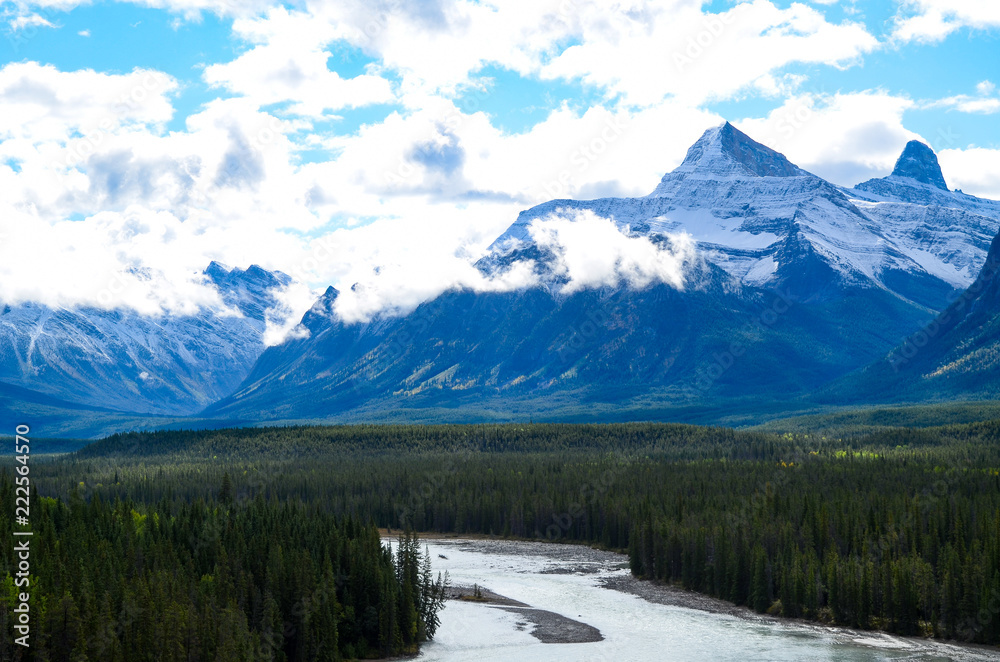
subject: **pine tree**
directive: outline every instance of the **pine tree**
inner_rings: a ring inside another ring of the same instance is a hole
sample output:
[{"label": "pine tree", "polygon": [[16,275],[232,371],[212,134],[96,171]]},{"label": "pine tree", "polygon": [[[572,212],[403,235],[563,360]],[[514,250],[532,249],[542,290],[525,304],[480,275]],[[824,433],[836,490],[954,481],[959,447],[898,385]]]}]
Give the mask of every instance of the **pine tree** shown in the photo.
[{"label": "pine tree", "polygon": [[751,582],[751,590],[750,595],[751,607],[756,611],[760,613],[766,612],[770,605],[769,593],[767,579],[767,560],[766,555],[762,547],[758,545],[754,548],[753,557],[753,572]]},{"label": "pine tree", "polygon": [[223,476],[219,496],[219,502],[222,504],[227,506],[232,504],[233,498],[233,489],[231,476],[228,471]]}]

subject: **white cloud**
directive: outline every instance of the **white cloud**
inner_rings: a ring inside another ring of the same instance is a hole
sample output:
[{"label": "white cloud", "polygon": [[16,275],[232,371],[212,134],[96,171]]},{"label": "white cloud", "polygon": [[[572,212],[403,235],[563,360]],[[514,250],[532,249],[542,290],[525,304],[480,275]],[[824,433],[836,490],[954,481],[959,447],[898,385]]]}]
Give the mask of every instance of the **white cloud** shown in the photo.
[{"label": "white cloud", "polygon": [[310,229],[319,222],[302,204],[305,194],[294,186],[290,144],[283,134],[295,125],[258,112],[240,99],[213,102],[187,120],[187,131],[167,133],[163,126],[173,113],[170,98],[178,83],[160,72],[140,70],[118,76],[88,71],[66,72],[29,62],[8,65],[0,70],[0,182],[4,194],[0,233],[4,235],[0,287],[5,302],[34,301],[56,306],[128,307],[145,314],[189,312],[201,306],[218,307],[215,291],[204,284],[200,273],[213,258],[247,267],[252,262],[279,269],[302,253],[302,242],[281,228]]},{"label": "white cloud", "polygon": [[294,33],[302,42],[261,52],[273,53],[277,65],[268,64],[262,71],[278,71],[289,53],[309,54],[310,61],[332,40],[343,39],[378,60],[380,68],[400,75],[399,98],[407,108],[420,109],[431,95],[450,95],[465,86],[474,85],[477,73],[488,64],[540,79],[580,80],[632,105],[649,106],[670,95],[692,102],[729,97],[793,62],[847,67],[879,45],[860,23],[829,23],[821,11],[799,3],[782,10],[768,0],[741,3],[721,14],[701,12],[701,0],[637,1],[614,5],[598,0],[512,0],[501,3],[459,1],[389,5],[351,0],[335,3],[307,3],[305,11],[272,10],[260,19],[238,21],[234,27],[245,39],[268,45]]},{"label": "white cloud", "polygon": [[957,95],[927,103],[924,107],[929,108],[952,108],[962,112],[978,114],[991,114],[1000,112],[1000,99],[996,98],[973,97],[968,95]]},{"label": "white cloud", "polygon": [[85,37],[90,37],[92,32],[88,29],[84,29],[86,30],[81,30],[77,32],[78,36]]},{"label": "white cloud", "polygon": [[[522,268],[497,280],[487,280],[472,264],[509,222],[513,209],[496,210],[496,205],[477,203],[462,209],[432,206],[409,200],[410,211],[404,219],[382,219],[358,228],[337,230],[317,244],[326,245],[326,250],[312,252],[322,256],[328,279],[341,292],[335,305],[338,316],[349,322],[365,320],[380,312],[402,314],[449,289],[497,290],[526,285],[530,275]],[[470,223],[469,218],[479,218],[480,223]]]},{"label": "white cloud", "polygon": [[163,312],[192,313],[201,307],[220,308],[221,304],[214,290],[201,282],[200,272],[206,266],[187,250],[190,230],[169,213],[130,209],[122,213],[103,213],[81,222],[67,221],[45,224],[18,210],[5,206],[0,223],[4,236],[4,258],[0,266],[0,286],[5,304],[32,301],[57,306],[127,307],[144,314],[157,315]]},{"label": "white cloud", "polygon": [[[498,281],[485,281],[471,265],[522,209],[546,198],[649,193],[664,172],[677,164],[703,129],[721,121],[716,115],[673,102],[631,112],[597,106],[582,112],[561,108],[523,134],[509,134],[496,128],[485,113],[464,113],[451,101],[431,96],[423,109],[395,114],[352,135],[323,137],[320,144],[338,156],[327,162],[293,166],[296,146],[288,137],[309,125],[275,118],[250,98],[215,100],[187,119],[184,131],[167,132],[163,125],[172,114],[170,99],[177,82],[139,72],[120,77],[89,72],[63,72],[29,63],[0,69],[0,89],[17,92],[0,95],[0,108],[19,121],[6,126],[0,156],[17,161],[18,169],[0,166],[0,183],[17,212],[5,230],[25,238],[11,250],[43,243],[51,251],[35,258],[31,280],[18,270],[0,274],[0,288],[6,297],[65,305],[123,305],[151,314],[215,305],[197,275],[211,259],[244,267],[252,263],[286,271],[310,287],[332,283],[344,292],[338,307],[346,319],[364,319],[381,310],[405,311],[451,287],[502,288],[525,283],[524,268]],[[108,111],[117,89],[135,87],[147,91],[123,116]],[[301,314],[312,295],[301,287],[285,294],[292,319]],[[624,261],[626,273],[642,279],[659,269],[645,257]],[[288,330],[287,318],[278,316],[270,324],[269,343]],[[163,261],[143,257],[159,243],[170,243]],[[58,287],[64,273],[74,273],[74,287]],[[45,83],[24,92],[27,77]],[[86,88],[105,100],[103,106],[83,93]],[[81,263],[64,256],[90,256]],[[118,279],[128,284],[108,289]]]},{"label": "white cloud", "polygon": [[963,95],[957,95],[924,103],[925,108],[948,108],[958,110],[962,112],[978,114],[991,114],[1000,112],[1000,98],[994,95],[996,88],[992,82],[985,80],[976,85],[977,96]]},{"label": "white cloud", "polygon": [[[903,113],[915,105],[911,100],[877,90],[847,94],[824,94],[806,93],[792,97],[764,118],[741,119],[736,124],[752,138],[781,152],[795,164],[838,184],[850,186],[873,177],[882,177],[890,173],[906,142],[919,136],[905,128],[902,121]],[[937,142],[935,135],[929,142],[933,147]]]},{"label": "white cloud", "polygon": [[270,293],[278,300],[278,305],[265,313],[265,329],[262,340],[265,346],[271,346],[279,344],[295,334],[302,316],[316,301],[318,293],[300,281],[293,281],[280,290]]},{"label": "white cloud", "polygon": [[933,135],[920,135],[905,128],[902,118],[905,111],[919,106],[911,100],[879,91],[869,91],[855,94],[820,95],[805,94],[792,98],[765,118],[740,119],[736,124],[753,138],[783,153],[796,164],[838,184],[852,186],[868,179],[889,175],[907,141],[916,139],[928,144],[936,151],[946,180],[950,186],[981,197],[1000,199],[1000,150],[974,147],[955,148],[958,137],[948,129]]},{"label": "white cloud", "polygon": [[309,15],[278,8],[270,11],[265,19],[247,19],[234,22],[234,31],[257,45],[231,62],[211,65],[204,72],[205,82],[245,96],[260,106],[290,101],[293,105],[287,110],[293,114],[320,116],[328,111],[391,102],[394,98],[389,81],[377,75],[364,74],[346,80],[328,68],[327,63],[332,54],[322,48],[339,36],[331,26],[316,21]]},{"label": "white cloud", "polygon": [[992,149],[976,147],[971,147],[964,149],[944,149],[937,155],[950,187],[960,189],[967,193],[1000,201],[1000,149]]},{"label": "white cloud", "polygon": [[509,134],[495,127],[484,112],[465,113],[451,102],[439,98],[418,112],[393,113],[381,123],[364,126],[356,135],[329,139],[326,145],[339,154],[335,161],[303,168],[316,183],[318,197],[333,201],[325,205],[331,213],[345,208],[360,215],[373,215],[374,209],[350,189],[333,182],[350,182],[371,197],[428,196],[443,203],[465,204],[472,200],[493,200],[500,204],[516,204],[522,208],[553,198],[577,197],[590,198],[617,195],[645,195],[654,188],[664,172],[680,162],[687,147],[707,128],[722,121],[716,114],[671,103],[635,112],[617,111],[596,105],[582,113],[563,107],[522,133]]},{"label": "white cloud", "polygon": [[[207,12],[222,16],[250,16],[260,13],[274,4],[271,0],[132,0],[133,4],[150,8],[163,9],[182,16],[187,20],[194,21],[200,20],[202,13]],[[54,11],[68,11],[78,6],[90,4],[90,0],[31,0],[25,4],[43,9],[46,13]]]},{"label": "white cloud", "polygon": [[642,289],[658,281],[683,290],[686,269],[695,258],[694,240],[687,234],[670,235],[667,247],[656,244],[647,237],[631,237],[623,234],[612,220],[600,217],[589,211],[583,211],[570,216],[555,215],[534,221],[529,228],[530,235],[539,247],[552,252],[555,258],[553,272],[567,281],[560,290],[564,293],[572,293],[583,289],[613,286],[623,283],[634,289]]},{"label": "white cloud", "polygon": [[[177,81],[161,72],[139,69],[126,74],[105,74],[88,70],[64,72],[48,65],[27,62],[9,64],[0,69],[0,161],[9,164],[4,173],[4,201],[43,223],[54,223],[79,215],[89,216],[108,209],[104,200],[94,197],[96,183],[80,170],[88,163],[109,165],[115,157],[133,152],[141,142],[157,134],[174,113],[170,98],[177,88]],[[161,161],[156,160],[145,183],[147,193],[161,193],[154,185],[164,184],[169,173],[155,168]],[[125,170],[117,173],[109,172],[107,180],[117,191],[142,172]],[[120,197],[116,208],[123,209],[136,201]]]},{"label": "white cloud", "polygon": [[274,5],[273,0],[132,0],[137,4],[148,7],[167,10],[182,15],[189,20],[198,20],[202,12],[209,12],[221,16],[233,16],[237,17],[250,16],[261,12]]},{"label": "white cloud", "polygon": [[38,14],[33,13],[19,15],[9,21],[10,28],[14,31],[19,31],[28,28],[46,27],[51,28],[58,27],[44,17]]},{"label": "white cloud", "polygon": [[439,92],[450,93],[469,82],[470,75],[490,62],[524,75],[537,70],[540,62],[555,50],[557,44],[572,34],[575,17],[590,3],[564,0],[508,0],[504,2],[474,2],[470,0],[456,0],[448,2],[402,3],[369,3],[357,0],[335,3],[314,3],[309,5],[310,12],[318,18],[343,29],[347,40],[381,61],[385,68],[399,72],[402,78],[402,92],[412,107],[417,107],[422,96]]},{"label": "white cloud", "polygon": [[571,46],[541,69],[546,78],[578,78],[622,96],[627,103],[652,105],[669,94],[695,104],[712,99],[729,98],[764,77],[763,87],[773,84],[772,73],[795,61],[846,67],[877,47],[879,42],[859,23],[830,24],[819,10],[797,3],[784,10],[765,0],[741,3],[721,14],[702,13],[701,2],[676,2],[671,6],[651,5],[640,12],[623,12],[611,15],[596,8],[582,17],[582,43]]},{"label": "white cloud", "polygon": [[64,72],[51,65],[41,65],[35,62],[8,63],[0,72],[0,140],[25,139],[35,142],[50,140],[65,140],[70,136],[102,130],[110,130],[129,125],[161,125],[170,120],[174,111],[169,98],[179,86],[172,77],[154,70],[136,69],[126,75],[106,74],[89,70]]},{"label": "white cloud", "polygon": [[987,0],[902,0],[899,12],[896,17],[893,37],[901,41],[937,42],[943,39],[953,32],[964,27],[987,29],[1000,27],[1000,3]]},{"label": "white cloud", "polygon": [[[487,277],[472,265],[472,258],[479,255],[494,235],[470,232],[460,215],[444,222],[436,221],[433,228],[439,232],[451,229],[461,233],[458,245],[441,241],[442,234],[428,234],[429,223],[417,228],[395,225],[391,235],[385,235],[385,222],[348,232],[337,233],[330,239],[339,258],[346,257],[353,266],[342,276],[334,311],[341,320],[350,323],[368,320],[377,313],[404,314],[447,290],[508,291],[537,285],[539,281],[531,260],[517,262],[504,272]],[[694,243],[688,235],[669,236],[666,245],[659,245],[644,237],[628,237],[621,232],[613,221],[584,212],[571,216],[557,214],[534,222],[530,228],[531,237],[554,256],[552,272],[566,282],[559,288],[563,293],[624,283],[637,290],[659,281],[682,290],[687,269],[695,258]],[[381,242],[363,241],[368,233],[383,237]],[[350,255],[356,251],[367,255]]]}]

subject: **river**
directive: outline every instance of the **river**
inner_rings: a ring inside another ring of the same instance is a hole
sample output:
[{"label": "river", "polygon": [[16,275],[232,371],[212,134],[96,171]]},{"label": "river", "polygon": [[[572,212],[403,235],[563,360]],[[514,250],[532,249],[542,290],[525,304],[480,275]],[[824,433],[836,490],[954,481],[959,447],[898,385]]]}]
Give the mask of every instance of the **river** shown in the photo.
[{"label": "river", "polygon": [[[705,661],[720,662],[828,660],[843,662],[894,660],[965,662],[1000,659],[1000,651],[768,618],[737,608],[707,610],[654,602],[602,585],[609,582],[647,589],[652,586],[631,580],[622,556],[576,546],[541,543],[479,540],[427,540],[435,570],[448,571],[453,587],[471,587],[475,584],[533,609],[448,599],[435,640],[423,646],[419,662],[554,662]],[[548,622],[548,632],[584,631],[600,641],[581,643],[544,643],[531,633],[543,633]],[[725,604],[688,593],[692,604]],[[687,604],[684,592],[666,591],[675,595],[666,600]]]}]

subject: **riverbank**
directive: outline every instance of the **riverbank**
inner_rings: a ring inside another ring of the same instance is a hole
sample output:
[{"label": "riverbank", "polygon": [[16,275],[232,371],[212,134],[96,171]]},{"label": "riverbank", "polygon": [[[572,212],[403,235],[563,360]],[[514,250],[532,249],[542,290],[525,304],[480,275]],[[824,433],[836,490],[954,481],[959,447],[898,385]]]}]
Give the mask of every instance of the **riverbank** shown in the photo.
[{"label": "riverbank", "polygon": [[[429,534],[420,537],[432,545],[435,567],[446,563],[451,550],[483,556],[486,566],[500,565],[511,575],[529,573],[539,578],[565,576],[584,580],[598,589],[639,598],[646,603],[738,619],[754,629],[787,630],[830,641],[839,648],[860,646],[879,653],[879,657],[857,657],[849,659],[891,659],[884,656],[890,651],[910,659],[979,661],[984,660],[1000,660],[1000,650],[988,647],[912,637],[903,637],[876,631],[853,630],[810,621],[758,614],[750,609],[677,587],[637,579],[628,572],[627,557],[622,554],[579,545],[466,536]],[[486,599],[483,604],[518,612],[519,629],[531,628],[536,640],[551,643],[578,643],[601,640],[577,636],[570,622],[598,631],[602,639],[609,635],[605,628],[573,613],[557,613],[562,610],[545,609],[521,596],[493,591],[489,573],[484,573],[479,585]],[[456,584],[454,594],[472,595],[473,583],[460,587]],[[630,619],[635,628],[645,617],[637,607]],[[540,623],[528,617],[526,610],[538,612]],[[654,627],[644,619],[642,627]],[[523,564],[510,559],[523,559]]]}]

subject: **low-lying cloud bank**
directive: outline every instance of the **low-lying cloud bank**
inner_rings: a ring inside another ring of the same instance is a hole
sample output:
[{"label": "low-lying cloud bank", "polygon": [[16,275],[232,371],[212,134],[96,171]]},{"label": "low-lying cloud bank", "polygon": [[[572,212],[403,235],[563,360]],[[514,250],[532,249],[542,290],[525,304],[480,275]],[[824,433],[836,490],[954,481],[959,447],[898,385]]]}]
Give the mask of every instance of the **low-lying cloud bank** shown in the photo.
[{"label": "low-lying cloud bank", "polygon": [[633,289],[642,289],[656,282],[662,282],[677,289],[683,289],[686,270],[695,257],[694,240],[686,233],[666,235],[666,245],[659,245],[646,236],[628,236],[611,220],[585,210],[570,217],[555,215],[533,222],[529,230],[530,235],[539,248],[549,251],[556,257],[551,267],[554,273],[566,280],[560,289],[564,293],[572,293],[584,289],[624,284]]},{"label": "low-lying cloud bank", "polygon": [[[544,265],[531,258],[517,260],[498,270],[487,273],[475,266],[489,242],[477,233],[463,239],[456,250],[453,241],[442,242],[417,230],[396,239],[413,244],[410,251],[391,249],[384,253],[353,253],[357,245],[373,245],[358,235],[383,231],[377,224],[338,233],[320,243],[326,249],[300,261],[300,269],[291,269],[293,281],[270,293],[278,303],[266,312],[265,345],[275,345],[296,333],[297,323],[321,293],[302,281],[317,268],[311,262],[319,261],[351,264],[334,282],[340,293],[332,310],[336,318],[346,323],[366,322],[377,316],[400,316],[447,291],[507,292],[542,286],[562,295],[590,288],[623,286],[638,290],[659,282],[683,290],[687,273],[696,256],[695,243],[687,233],[659,237],[631,236],[612,220],[587,211],[570,213],[561,211],[531,223],[528,236],[544,257]],[[137,211],[99,215],[84,223],[67,221],[45,229],[41,234],[27,234],[22,230],[6,239],[19,247],[0,269],[15,287],[7,288],[0,303],[36,302],[56,308],[128,309],[147,316],[211,314],[240,315],[226,304],[204,273],[204,256],[187,250],[191,243],[180,238],[194,229],[168,214]],[[36,261],[34,249],[56,241],[49,233],[74,234],[76,250],[63,255],[65,272],[53,273],[41,268],[45,261]]]},{"label": "low-lying cloud bank", "polygon": [[532,243],[548,258],[543,266],[530,258],[518,260],[493,273],[483,273],[469,258],[425,264],[423,268],[407,270],[398,264],[372,270],[366,277],[341,291],[333,307],[334,316],[346,323],[365,322],[380,314],[401,315],[448,290],[469,290],[477,292],[506,292],[543,286],[561,294],[570,294],[584,289],[621,286],[639,289],[661,282],[677,289],[684,289],[686,274],[696,258],[695,243],[687,233],[664,235],[660,243],[647,236],[629,236],[612,220],[585,210],[571,214],[559,212],[533,222],[529,228]]}]

